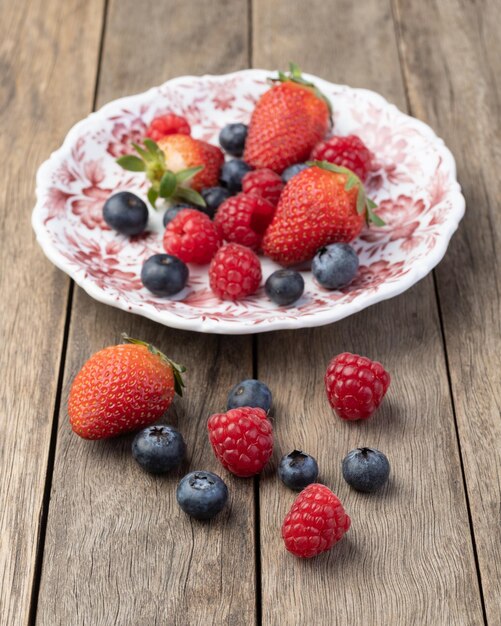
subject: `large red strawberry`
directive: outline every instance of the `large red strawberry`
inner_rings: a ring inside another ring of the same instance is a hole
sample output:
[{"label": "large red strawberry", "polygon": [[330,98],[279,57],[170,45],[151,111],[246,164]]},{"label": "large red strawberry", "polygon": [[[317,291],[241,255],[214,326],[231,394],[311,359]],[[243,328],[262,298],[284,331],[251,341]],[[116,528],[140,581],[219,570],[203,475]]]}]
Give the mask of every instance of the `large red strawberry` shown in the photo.
[{"label": "large red strawberry", "polygon": [[181,375],[185,368],[173,362],[151,345],[128,337],[124,335],[124,339],[130,343],[108,347],[96,353],[86,362],[73,381],[68,400],[68,411],[72,428],[75,433],[86,439],[99,439],[111,437],[144,427],[158,420],[165,412],[172,402],[175,392],[182,396],[183,381]]},{"label": "large red strawberry", "polygon": [[329,127],[330,113],[330,104],[327,99],[314,85],[303,78],[297,65],[291,64],[291,70],[289,75],[280,72],[276,84],[260,97],[252,114],[245,147],[243,160],[255,168],[269,168],[280,174],[286,167],[307,159],[316,143],[323,139]]},{"label": "large red strawberry", "polygon": [[263,252],[275,261],[285,266],[295,265],[311,259],[320,247],[336,242],[350,242],[359,234],[365,221],[383,225],[382,221],[373,211],[375,204],[367,198],[362,182],[354,173],[343,167],[324,162],[313,162],[312,166],[295,175],[284,188],[273,220],[266,232],[262,244]]}]

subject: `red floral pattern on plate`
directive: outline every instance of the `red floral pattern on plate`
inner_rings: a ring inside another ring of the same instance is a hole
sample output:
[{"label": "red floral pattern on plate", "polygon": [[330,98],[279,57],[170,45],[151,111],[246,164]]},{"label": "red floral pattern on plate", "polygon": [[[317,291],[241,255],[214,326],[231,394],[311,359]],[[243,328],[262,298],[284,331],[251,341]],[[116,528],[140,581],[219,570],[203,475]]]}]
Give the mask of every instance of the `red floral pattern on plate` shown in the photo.
[{"label": "red floral pattern on plate", "polygon": [[[162,212],[150,213],[149,232],[130,239],[112,232],[102,221],[102,205],[111,193],[127,188],[145,198],[146,185],[143,175],[124,172],[115,162],[116,158],[131,151],[131,142],[141,140],[151,120],[158,114],[173,111],[188,118],[194,136],[216,143],[219,131],[224,124],[235,121],[247,122],[257,99],[268,87],[266,78],[272,74],[258,70],[249,70],[224,76],[181,77],[142,94],[113,102],[77,125],[68,135],[62,147],[40,168],[37,179],[37,203],[33,216],[33,224],[39,241],[49,257],[97,299],[146,316],[171,326],[210,332],[241,333],[324,324],[340,319],[373,303],[401,292],[418,280],[439,261],[463,213],[464,203],[456,181],[454,160],[443,144],[427,126],[403,114],[375,93],[332,84],[317,78],[311,77],[331,99],[335,113],[335,132],[339,134],[357,133],[376,155],[368,186],[370,195],[379,203],[379,213],[386,223],[384,227],[366,229],[355,243],[361,263],[358,275],[350,286],[340,291],[329,292],[315,284],[309,272],[304,272],[306,293],[293,308],[277,307],[268,301],[262,289],[252,297],[237,303],[219,301],[208,287],[207,268],[190,267],[189,287],[174,299],[159,299],[143,288],[139,277],[142,263],[149,255],[162,251]],[[264,277],[277,267],[270,261],[262,259]]]}]

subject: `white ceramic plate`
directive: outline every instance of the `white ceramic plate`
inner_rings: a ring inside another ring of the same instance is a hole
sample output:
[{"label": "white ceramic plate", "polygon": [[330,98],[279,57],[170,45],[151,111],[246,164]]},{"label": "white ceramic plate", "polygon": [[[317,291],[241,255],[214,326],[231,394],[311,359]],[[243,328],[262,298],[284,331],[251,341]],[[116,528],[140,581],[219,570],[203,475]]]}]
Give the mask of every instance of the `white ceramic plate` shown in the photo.
[{"label": "white ceramic plate", "polygon": [[[190,267],[189,287],[174,299],[156,298],[142,286],[139,276],[143,261],[152,254],[162,251],[162,213],[151,211],[149,232],[131,240],[108,229],[102,218],[102,205],[112,192],[128,189],[145,198],[146,185],[143,175],[126,172],[115,163],[115,157],[131,152],[130,143],[141,139],[149,122],[157,115],[169,111],[184,115],[192,125],[192,135],[216,144],[219,131],[227,122],[248,122],[257,98],[269,87],[266,81],[274,72],[259,70],[246,70],[221,76],[179,77],[144,93],[111,102],[73,127],[61,147],[39,168],[37,176],[37,200],[32,219],[37,238],[48,258],[69,275],[96,300],[152,319],[167,326],[203,332],[239,334],[317,326],[334,322],[375,303],[402,293],[431,271],[444,255],[450,239],[463,215],[465,204],[456,176],[455,162],[449,150],[427,125],[404,114],[376,93],[330,83],[307,74],[331,100],[334,111],[334,134],[358,134],[376,155],[376,163],[368,184],[368,193],[379,205],[379,215],[387,222],[384,227],[366,229],[354,244],[360,259],[359,273],[351,285],[341,291],[327,291],[314,284],[309,271],[304,273],[306,287],[304,295],[294,307],[279,308],[266,298],[262,287],[256,295],[237,303],[219,300],[208,288],[207,267]],[[263,277],[267,277],[277,266],[263,257]]]}]

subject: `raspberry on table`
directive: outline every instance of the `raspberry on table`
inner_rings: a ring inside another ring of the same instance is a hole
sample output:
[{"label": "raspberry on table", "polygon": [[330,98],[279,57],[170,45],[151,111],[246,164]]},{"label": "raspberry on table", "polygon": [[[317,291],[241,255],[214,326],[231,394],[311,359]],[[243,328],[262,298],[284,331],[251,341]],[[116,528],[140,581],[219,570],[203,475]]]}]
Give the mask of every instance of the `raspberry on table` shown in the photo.
[{"label": "raspberry on table", "polygon": [[371,360],[365,357],[346,352],[338,355],[330,361],[325,376],[325,386],[330,405],[340,418],[350,421],[369,418],[380,405],[386,393],[390,383],[390,375],[379,362]]},{"label": "raspberry on table", "polygon": [[218,208],[214,221],[219,227],[226,241],[240,244],[256,250],[260,246],[264,233],[271,222],[275,212],[275,207],[265,199],[255,195],[241,193],[224,201]]},{"label": "raspberry on table", "polygon": [[215,454],[218,459],[225,468],[237,476],[242,477],[248,477],[260,473],[271,456],[273,448],[273,435],[271,423],[267,418],[266,412],[262,408],[243,407],[229,410],[225,413],[211,415],[208,421],[209,439]]},{"label": "raspberry on table", "polygon": [[261,197],[268,201],[275,206],[277,205],[284,185],[281,176],[272,170],[267,168],[255,170],[246,173],[242,181],[242,189],[245,193]]},{"label": "raspberry on table", "polygon": [[174,255],[186,263],[204,264],[209,263],[216,253],[222,242],[221,234],[207,215],[195,209],[182,209],[167,225],[163,240],[164,249],[170,254]]},{"label": "raspberry on table", "polygon": [[314,483],[309,485],[298,495],[284,521],[282,528],[282,535],[287,550],[299,558],[310,558],[328,550],[337,543],[350,528],[351,521],[338,498],[332,491],[325,486],[318,483]]},{"label": "raspberry on table", "polygon": [[154,118],[148,127],[145,135],[155,141],[158,141],[164,137],[171,134],[180,134],[191,135],[191,130],[190,125],[184,117],[171,113],[166,114]]},{"label": "raspberry on table", "polygon": [[219,297],[226,300],[239,300],[256,292],[260,284],[262,276],[260,261],[256,254],[248,248],[235,243],[230,243],[220,248],[214,257],[209,268],[209,280],[212,291]]},{"label": "raspberry on table", "polygon": [[371,166],[373,155],[372,153],[358,136],[354,135],[346,136],[334,136],[317,144],[311,154],[311,159],[317,161],[327,161],[334,164],[348,168],[352,171],[364,182],[367,178]]}]

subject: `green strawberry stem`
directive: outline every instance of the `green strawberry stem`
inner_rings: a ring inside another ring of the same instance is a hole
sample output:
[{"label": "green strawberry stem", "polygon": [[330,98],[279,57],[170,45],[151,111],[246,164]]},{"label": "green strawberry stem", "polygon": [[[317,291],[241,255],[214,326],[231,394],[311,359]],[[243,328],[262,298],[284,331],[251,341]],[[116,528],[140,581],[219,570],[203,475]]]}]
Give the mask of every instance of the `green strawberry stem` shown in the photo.
[{"label": "green strawberry stem", "polygon": [[175,362],[170,359],[153,345],[138,339],[129,337],[126,333],[122,333],[121,336],[124,341],[136,345],[141,345],[145,347],[153,354],[159,357],[165,363],[171,367],[174,377],[174,385],[175,391],[181,398],[183,394],[183,388],[185,386],[182,375],[186,371],[186,367]]},{"label": "green strawberry stem", "polygon": [[334,172],[339,174],[343,174],[347,176],[347,180],[344,188],[348,191],[354,187],[356,187],[358,191],[356,207],[358,215],[365,213],[366,221],[369,226],[372,224],[379,227],[385,225],[385,222],[373,211],[378,205],[368,198],[363,184],[359,177],[351,170],[345,167],[336,165],[326,161],[310,161],[306,164],[310,166],[315,166],[325,170]]},{"label": "green strawberry stem", "polygon": [[318,88],[315,84],[303,78],[301,71],[298,65],[292,62],[289,63],[290,70],[288,74],[281,71],[278,72],[278,78],[270,79],[273,82],[293,82],[302,85],[311,89],[317,97],[325,101],[328,108],[331,125],[332,125],[332,113],[333,115],[332,105],[328,97],[322,92]]},{"label": "green strawberry stem", "polygon": [[156,202],[159,197],[174,201],[186,201],[202,207],[206,206],[204,198],[196,191],[186,185],[195,175],[203,169],[203,165],[189,168],[175,173],[167,169],[163,152],[153,139],[145,138],[143,142],[143,147],[135,143],[131,144],[139,156],[133,155],[125,155],[115,160],[124,170],[136,172],[144,172],[151,185],[147,193],[148,200],[153,208],[156,209]]}]

